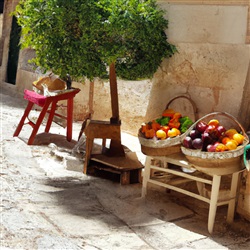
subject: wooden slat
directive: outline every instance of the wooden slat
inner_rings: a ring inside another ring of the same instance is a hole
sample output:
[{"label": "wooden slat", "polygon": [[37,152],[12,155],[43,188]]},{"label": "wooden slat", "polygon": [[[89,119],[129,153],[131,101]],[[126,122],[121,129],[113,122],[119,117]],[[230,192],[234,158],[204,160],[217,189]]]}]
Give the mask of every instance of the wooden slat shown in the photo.
[{"label": "wooden slat", "polygon": [[234,6],[249,6],[248,11],[248,22],[247,26],[246,43],[249,44],[250,42],[250,0],[230,0],[232,1],[226,0],[158,0],[157,2],[161,3],[165,2],[168,3],[177,4],[196,5],[215,5]]}]

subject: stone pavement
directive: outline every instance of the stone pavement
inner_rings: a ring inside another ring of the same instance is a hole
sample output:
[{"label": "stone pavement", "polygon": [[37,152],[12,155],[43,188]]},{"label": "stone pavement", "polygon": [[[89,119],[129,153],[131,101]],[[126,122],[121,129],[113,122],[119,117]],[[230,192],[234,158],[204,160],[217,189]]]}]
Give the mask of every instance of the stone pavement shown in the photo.
[{"label": "stone pavement", "polygon": [[[81,127],[81,123],[74,123],[74,139],[70,144],[64,139],[65,129],[53,124],[51,135],[39,134],[45,145],[35,145],[29,146],[25,144],[31,130],[26,126],[21,133],[19,138],[12,138],[13,133],[26,105],[25,101],[8,86],[4,82],[1,86],[1,196],[1,249],[49,249],[72,250],[76,249],[97,250],[135,250],[196,249],[250,249],[250,223],[236,216],[234,223],[230,226],[225,223],[226,208],[219,206],[213,236],[207,232],[207,220],[208,206],[200,201],[185,197],[174,192],[167,194],[161,190],[150,188],[146,199],[141,199],[141,184],[135,184],[123,186],[114,181],[82,174],[82,159],[71,156],[63,157],[53,154],[55,146],[59,148],[62,153],[69,155],[76,142]],[[122,132],[122,143],[129,148],[137,153],[139,160],[143,161],[145,157],[140,152],[140,148],[137,138]],[[79,164],[75,164],[78,160]]]}]

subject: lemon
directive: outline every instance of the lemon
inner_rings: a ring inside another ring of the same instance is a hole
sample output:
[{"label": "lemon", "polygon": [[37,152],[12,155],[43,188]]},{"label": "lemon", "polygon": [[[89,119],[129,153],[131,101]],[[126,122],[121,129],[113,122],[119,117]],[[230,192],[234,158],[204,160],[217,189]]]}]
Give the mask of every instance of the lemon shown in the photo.
[{"label": "lemon", "polygon": [[227,146],[228,150],[235,150],[237,147],[237,142],[233,140],[228,141],[226,144],[226,148]]},{"label": "lemon", "polygon": [[238,133],[236,129],[229,129],[225,132],[225,136],[230,137],[228,138],[232,139],[234,134]]},{"label": "lemon", "polygon": [[238,133],[237,133],[233,135],[233,140],[235,140],[238,144],[239,145],[243,144],[244,140],[244,136]]},{"label": "lemon", "polygon": [[161,129],[156,131],[156,136],[157,138],[162,140],[166,139],[167,135],[166,132]]}]

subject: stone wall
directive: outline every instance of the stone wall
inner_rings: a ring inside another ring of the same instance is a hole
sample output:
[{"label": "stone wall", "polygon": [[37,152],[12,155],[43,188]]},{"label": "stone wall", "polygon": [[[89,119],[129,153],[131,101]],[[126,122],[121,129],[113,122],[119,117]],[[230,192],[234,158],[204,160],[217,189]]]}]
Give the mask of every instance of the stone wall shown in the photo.
[{"label": "stone wall", "polygon": [[[179,52],[169,59],[164,60],[152,79],[141,81],[124,81],[118,78],[118,88],[120,115],[122,122],[122,129],[132,134],[136,135],[141,123],[147,121],[160,115],[169,100],[179,95],[186,95],[192,98],[198,108],[199,117],[214,111],[224,111],[233,114],[248,129],[250,121],[247,115],[249,110],[248,99],[250,93],[248,73],[250,54],[249,44],[245,44],[248,26],[248,5],[231,6],[192,4],[193,5],[174,3],[179,1],[159,1],[159,5],[166,10],[166,17],[169,21],[169,27],[167,31],[169,41],[177,46]],[[96,80],[94,84],[94,112],[93,119],[108,120],[111,116],[111,108],[109,83]],[[38,76],[27,63],[28,59],[32,58],[33,54],[31,50],[23,50],[20,55],[16,88],[21,94],[24,88],[32,88],[31,84]],[[73,86],[82,89],[75,99],[75,109],[74,116],[75,120],[81,120],[88,111],[89,91],[89,82],[78,83],[74,82]],[[2,72],[5,72],[6,56],[3,62]],[[13,8],[13,4],[9,7]],[[241,116],[244,112],[245,116]]]}]

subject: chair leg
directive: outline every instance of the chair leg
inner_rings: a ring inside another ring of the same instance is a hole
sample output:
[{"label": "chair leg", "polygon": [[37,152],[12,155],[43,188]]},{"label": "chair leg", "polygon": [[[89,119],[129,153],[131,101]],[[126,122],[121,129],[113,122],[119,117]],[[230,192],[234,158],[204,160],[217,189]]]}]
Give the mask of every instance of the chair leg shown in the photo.
[{"label": "chair leg", "polygon": [[208,223],[208,230],[211,235],[213,232],[214,223],[216,214],[218,200],[219,194],[220,185],[221,181],[221,176],[214,175],[213,178],[212,188],[211,193],[210,204],[209,208]]},{"label": "chair leg", "polygon": [[45,130],[46,133],[48,133],[50,129],[52,123],[56,108],[57,102],[55,101],[53,101],[52,104],[48,119]]},{"label": "chair leg", "polygon": [[234,218],[235,209],[237,196],[237,192],[239,176],[240,175],[242,174],[239,172],[235,173],[233,173],[231,182],[230,195],[231,200],[229,202],[228,206],[227,219],[226,219],[229,224],[233,222]]},{"label": "chair leg", "polygon": [[72,128],[73,124],[72,126],[73,120],[73,98],[69,98],[67,102],[67,141],[71,141],[72,139]]},{"label": "chair leg", "polygon": [[40,114],[34,127],[30,137],[27,144],[30,145],[32,145],[35,137],[42,122],[44,118],[46,113],[47,113],[48,108],[51,102],[46,102]]},{"label": "chair leg", "polygon": [[87,170],[91,155],[93,145],[93,141],[95,140],[86,138],[86,148],[85,159],[83,173],[86,174],[87,174]]},{"label": "chair leg", "polygon": [[34,104],[35,103],[33,103],[29,101],[22,117],[13,135],[13,137],[15,137],[19,135],[20,131],[21,131],[24,124],[25,120],[28,116]]}]

